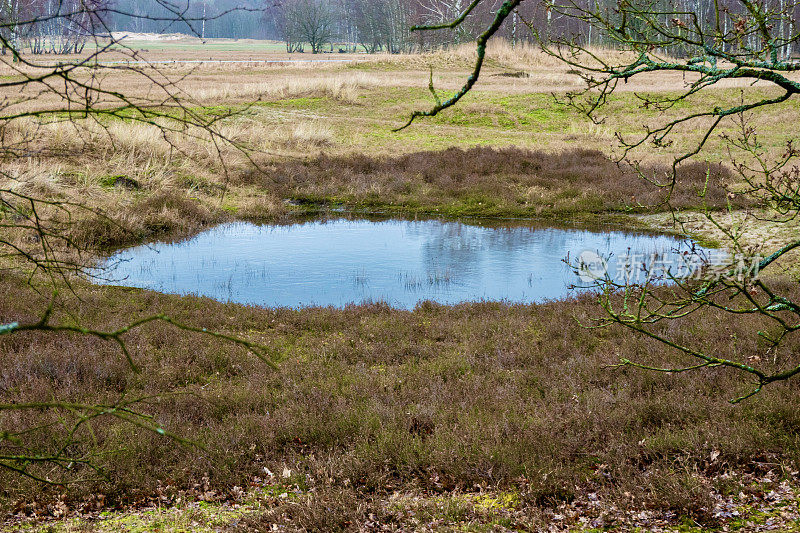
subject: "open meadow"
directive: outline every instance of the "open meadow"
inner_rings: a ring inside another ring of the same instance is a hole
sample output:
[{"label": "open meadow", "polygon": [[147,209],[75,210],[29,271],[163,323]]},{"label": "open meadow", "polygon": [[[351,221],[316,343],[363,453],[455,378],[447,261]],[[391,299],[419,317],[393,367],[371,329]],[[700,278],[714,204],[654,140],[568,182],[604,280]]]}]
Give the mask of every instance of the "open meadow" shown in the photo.
[{"label": "open meadow", "polygon": [[[0,468],[0,507],[6,528],[28,531],[429,531],[702,530],[751,531],[777,523],[785,531],[800,529],[800,417],[797,380],[775,383],[742,404],[728,403],[752,385],[742,373],[720,367],[673,374],[613,366],[626,357],[654,366],[686,364],[680,353],[623,327],[586,328],[603,311],[590,293],[534,304],[479,302],[447,306],[425,301],[410,311],[380,303],[295,309],[248,306],[124,287],[100,286],[73,277],[53,312],[53,319],[108,330],[153,313],[264,345],[277,368],[217,338],[154,323],[124,334],[130,354],[141,371],[134,373],[113,339],[35,331],[0,337],[0,403],[67,401],[90,405],[137,397],[140,410],[186,443],[110,418],[91,421],[71,444],[102,468],[102,474],[75,465],[77,485],[48,485]],[[577,227],[681,233],[658,188],[615,159],[621,155],[616,135],[634,136],[648,120],[663,121],[691,109],[719,106],[773,95],[767,86],[729,80],[663,112],[639,107],[641,94],[675,94],[685,89],[686,76],[636,77],[612,96],[598,125],[558,100],[584,83],[575,71],[532,47],[492,43],[479,83],[457,106],[395,133],[413,111],[431,107],[430,80],[443,95],[459,88],[472,68],[474,45],[419,55],[285,54],[276,42],[181,39],[131,42],[141,63],[132,66],[129,56],[103,56],[121,67],[81,73],[144,103],[153,99],[153,84],[128,70],[134,66],[165,79],[193,117],[218,117],[219,143],[186,130],[169,133],[145,122],[103,115],[77,129],[71,120],[38,120],[36,112],[64,105],[52,93],[33,86],[0,94],[4,114],[29,114],[2,131],[6,150],[25,145],[26,153],[4,164],[3,188],[84,205],[103,213],[75,210],[66,231],[71,242],[96,255],[143,242],[177,241],[224,222],[289,223],[314,217],[377,217],[535,220]],[[730,193],[739,186],[722,133],[736,131],[732,119],[707,143],[703,161],[682,165],[670,206],[698,242],[718,244],[721,230],[709,224],[702,210],[723,211],[732,225],[746,217],[747,200]],[[721,309],[704,309],[688,326],[662,322],[662,331],[734,358],[762,352],[764,340],[751,333],[767,326],[757,314],[734,321]],[[15,269],[14,258],[2,257],[0,323],[34,323],[51,298],[47,283]],[[800,100],[793,98],[752,115],[765,152],[778,155],[798,132]],[[675,155],[691,148],[703,131],[695,125],[678,131],[676,142],[657,151],[648,145],[633,153],[646,175],[665,176]],[[36,415],[47,421],[31,438],[43,449],[59,449],[67,422],[57,413],[0,412],[8,427],[26,427]],[[756,248],[783,244],[797,237],[797,224],[753,223],[744,237]],[[797,251],[780,259],[785,275],[775,282],[798,301]],[[27,232],[8,230],[4,239],[24,249],[31,237]],[[25,68],[3,63],[0,80],[22,79]],[[800,352],[797,338],[782,347],[781,358]],[[80,61],[69,56],[36,61]]]}]

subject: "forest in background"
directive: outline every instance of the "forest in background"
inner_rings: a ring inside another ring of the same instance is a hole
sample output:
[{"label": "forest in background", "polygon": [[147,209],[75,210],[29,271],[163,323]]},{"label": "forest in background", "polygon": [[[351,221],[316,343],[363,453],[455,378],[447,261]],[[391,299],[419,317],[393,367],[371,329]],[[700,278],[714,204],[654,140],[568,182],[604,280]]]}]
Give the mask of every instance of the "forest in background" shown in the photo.
[{"label": "forest in background", "polygon": [[[266,39],[285,41],[288,52],[324,51],[409,53],[430,50],[471,41],[489,24],[502,0],[480,3],[457,28],[433,32],[412,32],[412,26],[438,24],[454,20],[469,6],[466,0],[183,0],[175,3],[158,0],[34,0],[3,0],[0,4],[0,35],[25,53],[80,53],[89,38],[113,32],[158,33],[183,33],[203,38]],[[598,9],[613,18],[619,11],[616,0],[572,0],[559,2],[523,2],[496,35],[513,43],[534,40],[574,40],[586,46],[614,46],[614,41],[580,17],[566,16],[565,12],[575,9]],[[741,3],[730,0],[651,0],[647,2],[649,11],[663,11],[666,25],[713,27],[724,35],[735,31],[735,16],[716,17],[715,5],[724,13],[745,15]],[[790,39],[798,30],[795,25],[798,6],[788,6],[788,0],[768,0],[782,16],[771,23],[787,43],[782,50],[784,57],[796,53],[796,40]],[[757,46],[758,34],[741,35],[742,46]],[[675,55],[682,55],[681,50],[669,50]]]}]

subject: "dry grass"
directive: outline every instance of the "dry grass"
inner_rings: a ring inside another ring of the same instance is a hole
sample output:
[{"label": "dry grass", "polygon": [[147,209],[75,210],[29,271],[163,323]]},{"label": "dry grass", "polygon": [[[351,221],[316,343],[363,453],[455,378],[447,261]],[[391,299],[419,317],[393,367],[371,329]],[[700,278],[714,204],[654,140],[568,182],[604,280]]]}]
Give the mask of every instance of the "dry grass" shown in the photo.
[{"label": "dry grass", "polygon": [[[362,155],[332,156],[266,162],[259,168],[232,169],[227,177],[221,178],[213,172],[193,173],[193,167],[172,163],[165,153],[149,148],[160,144],[146,132],[131,126],[126,150],[111,153],[90,143],[83,147],[84,155],[97,148],[103,164],[77,172],[55,168],[45,172],[35,164],[14,171],[17,179],[0,183],[39,196],[87,204],[105,213],[103,217],[75,210],[69,234],[77,243],[88,248],[121,246],[149,239],[175,238],[234,217],[276,221],[288,215],[323,211],[337,203],[355,211],[419,215],[491,217],[531,217],[590,222],[645,212],[663,201],[664,191],[642,179],[636,172],[619,166],[599,152],[586,150],[563,151],[555,154],[509,148],[500,150],[482,147],[376,157]],[[332,134],[326,124],[310,120],[285,126],[280,141],[290,149],[320,150],[330,145]],[[698,163],[683,167],[671,204],[679,208],[696,207],[705,182],[706,168]],[[733,178],[723,167],[712,167],[712,185],[704,199],[710,207],[723,207],[728,200],[725,184]],[[195,142],[186,147],[194,164],[213,160],[213,154],[199,151]],[[659,176],[664,170],[654,166],[647,171]],[[300,206],[286,205],[287,198]],[[745,200],[732,199],[737,205]]]},{"label": "dry grass", "polygon": [[241,83],[192,89],[187,90],[193,98],[203,103],[220,102],[237,102],[249,100],[282,99],[309,96],[327,98],[340,103],[353,105],[359,103],[359,97],[363,94],[362,90],[386,85],[391,81],[364,72],[340,73],[325,72],[317,76],[283,74],[278,76],[272,76],[269,81]]},{"label": "dry grass", "polygon": [[331,127],[326,124],[315,121],[302,121],[294,125],[291,131],[290,136],[291,142],[301,145],[323,146],[331,144],[333,135]]},{"label": "dry grass", "polygon": [[[538,45],[525,42],[518,43],[514,45],[509,41],[502,39],[493,39],[488,43],[486,53],[489,60],[506,68],[527,71],[553,70],[563,72],[572,68],[550,54],[542,51]],[[476,51],[474,43],[466,43],[427,55],[431,58],[465,62],[475,59]],[[590,50],[593,55],[607,62],[620,61],[627,59],[626,55],[612,49],[596,47]]]},{"label": "dry grass", "polygon": [[[703,213],[693,212],[679,214],[675,217],[666,213],[645,216],[641,217],[647,225],[664,231],[676,231],[713,240],[728,245],[732,244],[730,235],[735,235],[744,249],[752,256],[767,256],[782,247],[794,241],[800,233],[800,222],[796,219],[777,217],[775,212],[760,209],[751,211],[711,212],[711,219]],[[788,253],[778,261],[772,270],[796,280],[800,279],[800,253],[794,251]]]},{"label": "dry grass", "polygon": [[[86,71],[83,80],[93,79],[109,90],[124,90],[131,96],[144,98],[157,96],[150,78],[175,81],[172,93],[200,105],[218,105],[260,99],[289,98],[311,94],[333,99],[346,104],[357,103],[365,89],[399,87],[426,89],[428,81],[429,69],[434,68],[436,86],[443,90],[454,90],[464,83],[475,55],[474,45],[465,44],[454,48],[423,55],[364,55],[338,54],[334,57],[317,56],[321,63],[283,63],[283,61],[306,60],[311,56],[265,53],[209,51],[207,56],[198,51],[142,52],[141,56],[156,63],[140,68],[147,76],[143,76],[134,69]],[[514,48],[504,41],[491,41],[488,52],[489,61],[477,89],[507,94],[546,93],[578,89],[582,82],[568,66],[530,45],[521,44]],[[692,80],[676,73],[637,77],[620,88],[620,92],[675,91],[685,89]],[[39,92],[40,86],[26,92],[11,88],[4,106],[26,95],[31,98],[5,108],[6,112],[50,108],[60,105],[58,95]],[[0,76],[17,76],[33,74],[34,70],[0,62]],[[186,59],[193,61],[206,58],[212,61],[254,61],[250,63],[191,63],[161,64],[157,61]],[[750,87],[744,81],[732,80],[718,85],[723,88]],[[618,54],[608,50],[594,50],[600,57],[610,58]],[[527,77],[520,78],[504,76],[504,74],[525,73]],[[273,63],[260,63],[256,61],[277,61]]]},{"label": "dry grass", "polygon": [[[579,88],[582,82],[568,67],[528,45],[512,47],[498,40],[489,47],[490,61],[475,90],[458,109],[445,112],[438,120],[420,122],[401,134],[390,133],[414,110],[428,108],[432,102],[427,90],[429,68],[434,67],[434,84],[444,95],[464,84],[473,52],[471,45],[419,56],[357,55],[337,54],[334,59],[351,59],[352,63],[218,63],[155,65],[159,70],[147,70],[147,74],[177,81],[171,92],[193,109],[243,109],[246,103],[259,100],[263,103],[246,111],[246,116],[229,120],[222,127],[228,137],[244,140],[249,146],[283,155],[306,155],[304,143],[289,143],[293,122],[313,121],[316,129],[330,130],[330,140],[324,144],[327,153],[369,152],[390,154],[489,142],[497,146],[515,145],[525,148],[559,151],[579,141],[582,147],[610,152],[616,130],[629,135],[639,132],[644,121],[658,120],[654,113],[643,110],[631,112],[637,104],[632,92],[682,90],[690,80],[677,75],[638,77],[621,88],[620,99],[611,101],[605,125],[595,127],[577,113],[564,112],[549,95]],[[65,126],[34,140],[35,145],[62,151],[73,150],[87,139],[108,144],[108,153],[123,152],[130,143],[146,144],[146,139],[128,141],[128,125],[104,124],[115,131],[118,148],[97,134],[96,128],[76,129]],[[136,98],[160,97],[149,78],[128,69],[94,73],[108,91],[122,90]],[[792,102],[755,116],[755,123],[771,128],[765,132],[768,146],[783,146],[798,109]],[[679,150],[687,149],[699,133],[697,125],[679,131],[674,145],[663,151],[644,149],[637,156],[649,160],[666,160]],[[4,112],[57,108],[62,104],[57,94],[30,92],[27,99],[6,108]],[[214,51],[208,52],[209,59],[298,59],[285,54]],[[736,101],[740,95],[731,88],[743,86],[738,80],[725,91],[711,91],[694,105],[715,106],[720,101]],[[152,60],[198,57],[198,52],[142,52]],[[727,156],[716,138],[711,141],[708,152],[720,160]],[[27,121],[23,126],[11,126],[12,138],[37,129]],[[166,143],[154,138],[150,150],[166,150]],[[198,170],[188,163],[185,171],[203,173],[203,168],[212,164],[205,160]],[[156,136],[155,132],[134,128],[130,135]],[[15,88],[12,94],[0,94],[10,103],[21,96]],[[12,75],[12,66],[3,63],[0,75]],[[664,119],[671,118],[679,109],[667,114]],[[522,72],[528,77],[507,76]],[[92,165],[90,160],[74,166]]]}]

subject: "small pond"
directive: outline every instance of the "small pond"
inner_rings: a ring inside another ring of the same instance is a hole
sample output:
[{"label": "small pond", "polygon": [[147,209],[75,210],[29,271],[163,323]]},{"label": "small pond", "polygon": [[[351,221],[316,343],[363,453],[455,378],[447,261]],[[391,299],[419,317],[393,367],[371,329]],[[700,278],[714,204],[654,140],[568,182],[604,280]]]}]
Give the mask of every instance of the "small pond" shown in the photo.
[{"label": "small pond", "polygon": [[180,243],[158,243],[126,249],[109,258],[104,264],[101,283],[137,287],[169,293],[203,295],[220,301],[278,307],[331,306],[382,301],[399,308],[412,309],[419,301],[430,300],[446,304],[482,300],[503,300],[528,303],[565,297],[590,284],[580,278],[563,260],[567,257],[605,257],[608,274],[619,279],[635,270],[619,268],[623,263],[657,257],[663,264],[676,265],[691,246],[674,237],[613,231],[594,231],[514,224],[486,225],[477,222],[385,220],[379,221],[336,219],[287,225],[223,224]]}]

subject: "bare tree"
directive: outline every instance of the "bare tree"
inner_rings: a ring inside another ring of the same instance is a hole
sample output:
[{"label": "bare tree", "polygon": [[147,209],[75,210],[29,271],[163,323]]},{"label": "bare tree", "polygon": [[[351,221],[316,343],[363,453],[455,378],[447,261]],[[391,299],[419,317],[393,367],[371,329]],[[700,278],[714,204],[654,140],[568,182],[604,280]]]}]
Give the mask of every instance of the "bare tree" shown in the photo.
[{"label": "bare tree", "polygon": [[74,54],[81,53],[85,45],[98,23],[95,16],[102,7],[101,1],[88,2],[77,0],[43,0],[38,2],[31,2],[17,6],[18,12],[15,18],[25,20],[24,29],[22,40],[32,54]]},{"label": "bare tree", "polygon": [[367,53],[375,53],[384,49],[391,40],[391,21],[388,9],[387,1],[383,0],[372,1],[368,0],[355,0],[351,3],[354,14],[358,41]]},{"label": "bare tree", "polygon": [[286,43],[288,52],[301,51],[304,43],[309,44],[314,54],[321,52],[324,46],[331,43],[335,34],[336,22],[334,7],[331,3],[323,0],[288,0],[277,7],[280,30]]},{"label": "bare tree", "polygon": [[[747,212],[702,210],[702,215],[723,237],[731,259],[718,265],[698,257],[700,277],[685,277],[641,263],[633,266],[645,272],[644,279],[616,282],[606,275],[597,280],[600,307],[606,312],[591,327],[622,325],[662,343],[690,360],[685,366],[664,366],[623,358],[619,365],[672,373],[714,368],[729,368],[752,378],[754,387],[732,401],[736,402],[755,394],[768,384],[787,380],[800,374],[800,360],[790,346],[800,330],[800,303],[793,299],[793,287],[781,275],[781,262],[795,261],[791,253],[800,247],[796,238],[768,250],[742,238],[743,223],[789,224],[800,216],[800,175],[794,138],[778,152],[762,144],[750,120],[752,114],[787,101],[800,92],[800,83],[790,75],[800,69],[800,64],[788,56],[800,38],[795,19],[797,5],[791,2],[740,0],[694,3],[682,0],[637,0],[612,3],[588,3],[572,0],[557,3],[545,2],[545,7],[567,21],[575,21],[594,30],[595,42],[610,43],[615,51],[607,53],[589,46],[584,32],[552,34],[548,24],[523,18],[546,52],[582,74],[586,88],[567,94],[563,101],[599,122],[604,106],[616,89],[632,78],[678,72],[687,80],[683,92],[639,95],[642,107],[674,114],[648,126],[634,138],[618,136],[625,161],[638,169],[636,149],[668,150],[675,138],[700,131],[691,147],[674,157],[672,170],[667,176],[640,175],[664,188],[663,204],[680,224],[683,218],[669,206],[681,163],[701,158],[710,139],[717,137],[727,144],[730,155],[728,163],[737,173],[740,181],[729,196],[750,207]],[[714,353],[682,336],[679,329],[665,327],[670,322],[687,325],[707,312],[726,312],[732,320],[758,319],[751,353]],[[432,109],[414,112],[405,127],[419,117],[433,116],[456,104],[474,85],[481,74],[487,44],[525,0],[505,0],[477,39],[477,58],[472,72],[461,89],[445,100],[438,99]],[[741,101],[731,103],[693,98],[723,82],[743,80]],[[485,0],[473,0],[457,18],[446,23],[413,28],[417,31],[458,27]],[[752,88],[755,81],[770,86],[770,91]],[[730,225],[738,216],[743,222]],[[703,204],[703,191],[697,202]]]},{"label": "bare tree", "polygon": [[[430,24],[439,24],[443,22],[448,22],[458,17],[464,9],[466,5],[465,0],[425,0],[420,3],[429,25]],[[465,19],[454,30],[452,38],[455,44],[466,42],[474,38],[474,17]]]},{"label": "bare tree", "polygon": [[5,56],[11,47],[5,43],[11,44],[15,49],[18,44],[18,33],[17,24],[20,14],[20,0],[3,0],[0,6],[0,37],[2,37],[2,44],[0,44],[0,49]]}]

